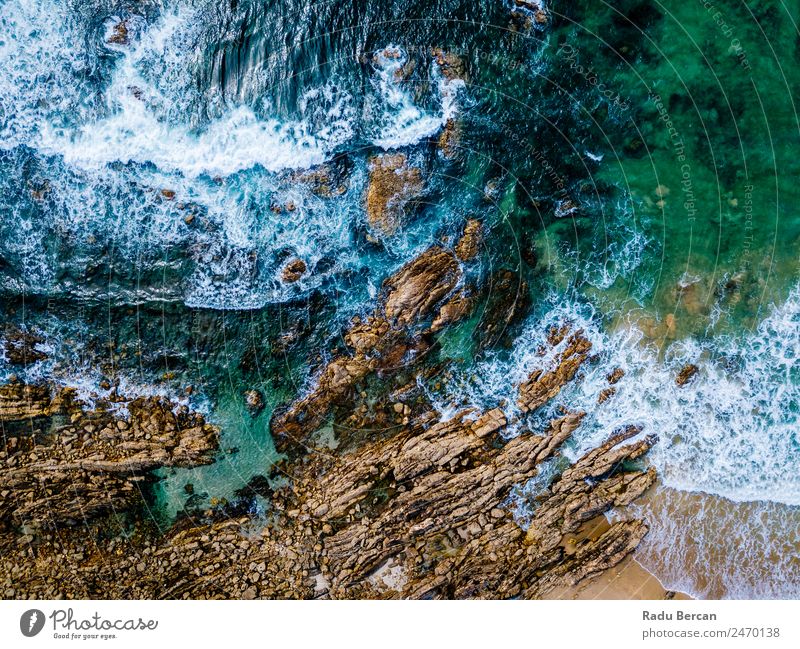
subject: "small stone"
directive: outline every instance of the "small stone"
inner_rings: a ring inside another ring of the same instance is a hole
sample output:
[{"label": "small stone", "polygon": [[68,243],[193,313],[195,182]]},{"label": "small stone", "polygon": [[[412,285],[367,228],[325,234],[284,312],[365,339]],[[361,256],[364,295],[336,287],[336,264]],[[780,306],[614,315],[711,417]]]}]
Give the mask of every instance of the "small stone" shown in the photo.
[{"label": "small stone", "polygon": [[679,386],[683,386],[692,380],[699,370],[698,366],[693,364],[686,364],[680,371],[676,379],[676,384]]},{"label": "small stone", "polygon": [[288,262],[282,271],[282,278],[285,283],[292,283],[297,281],[307,272],[307,265],[301,258],[294,258]]},{"label": "small stone", "polygon": [[263,396],[259,390],[252,389],[245,392],[245,401],[248,409],[252,415],[256,415],[262,411],[265,406]]}]

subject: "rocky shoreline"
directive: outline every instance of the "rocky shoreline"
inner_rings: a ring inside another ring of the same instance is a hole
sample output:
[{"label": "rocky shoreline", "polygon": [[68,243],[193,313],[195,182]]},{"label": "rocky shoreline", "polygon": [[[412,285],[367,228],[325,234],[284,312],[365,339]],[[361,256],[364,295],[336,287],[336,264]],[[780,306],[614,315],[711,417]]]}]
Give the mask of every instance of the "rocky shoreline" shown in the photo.
[{"label": "rocky shoreline", "polygon": [[[567,468],[539,496],[527,531],[514,520],[508,503],[512,489],[532,479],[581,425],[583,412],[565,412],[541,430],[526,430],[508,440],[504,434],[510,423],[503,404],[484,412],[466,408],[445,420],[416,394],[418,375],[430,370],[423,361],[434,342],[430,334],[469,314],[474,306],[461,285],[465,267],[476,254],[481,226],[471,220],[452,249],[435,245],[387,279],[372,315],[354,320],[344,337],[347,348],[325,365],[304,393],[272,418],[272,433],[285,457],[257,487],[270,505],[262,516],[228,503],[183,517],[164,532],[148,520],[146,492],[155,468],[209,464],[218,448],[218,431],[199,415],[164,399],[115,397],[87,406],[71,390],[14,383],[0,388],[0,419],[4,434],[0,488],[0,585],[8,598],[540,598],[602,572],[630,555],[648,531],[642,520],[619,520],[597,534],[588,532],[609,509],[630,503],[654,484],[655,472],[637,463],[655,441],[634,427],[626,428]],[[581,365],[590,360],[591,343],[566,323],[550,332],[548,345],[562,345],[549,371],[535,371],[519,388],[520,411],[538,410],[578,375]],[[405,383],[368,400],[362,385],[372,377],[404,376]],[[333,417],[337,447],[325,446],[315,433]]]}]

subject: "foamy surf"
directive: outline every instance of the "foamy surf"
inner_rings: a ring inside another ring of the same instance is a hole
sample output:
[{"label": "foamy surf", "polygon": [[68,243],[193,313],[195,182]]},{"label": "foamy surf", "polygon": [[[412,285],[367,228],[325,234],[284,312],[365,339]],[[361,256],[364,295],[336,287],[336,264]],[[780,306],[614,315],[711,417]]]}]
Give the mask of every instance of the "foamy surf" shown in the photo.
[{"label": "foamy surf", "polygon": [[282,122],[276,119],[260,119],[249,106],[232,107],[224,116],[197,127],[174,121],[173,96],[147,78],[145,66],[154,56],[176,68],[168,72],[168,76],[192,76],[191,57],[176,56],[179,45],[191,45],[192,39],[185,33],[196,17],[194,12],[187,10],[180,13],[167,14],[144,32],[136,43],[116,48],[121,51],[121,57],[112,74],[112,81],[106,93],[107,116],[74,129],[60,128],[47,123],[42,125],[39,149],[46,153],[62,155],[69,164],[83,168],[95,169],[113,162],[130,163],[150,163],[165,171],[178,171],[189,177],[202,175],[227,176],[258,165],[269,171],[308,167],[323,162],[334,147],[350,137],[352,131],[341,100],[329,109],[327,127],[320,133],[312,133],[308,125],[301,121]]},{"label": "foamy surf", "polygon": [[409,63],[408,55],[401,47],[390,45],[374,55],[374,68],[375,72],[373,83],[380,104],[376,109],[381,112],[376,120],[376,133],[372,138],[372,143],[385,150],[401,148],[415,144],[436,134],[457,112],[459,91],[465,86],[461,79],[448,79],[443,76],[435,62],[432,68],[438,94],[439,112],[431,112],[417,106],[404,79],[404,69]]},{"label": "foamy surf", "polygon": [[[669,588],[705,597],[772,597],[796,594],[798,567],[789,560],[798,543],[797,528],[800,499],[800,445],[798,419],[800,408],[800,289],[795,289],[783,305],[776,307],[754,332],[711,342],[688,340],[674,342],[662,356],[634,325],[617,326],[611,333],[604,332],[590,304],[556,301],[544,315],[530,319],[510,352],[494,352],[461,380],[459,404],[489,408],[501,403],[512,418],[523,418],[510,428],[513,435],[525,424],[539,430],[565,409],[586,411],[587,417],[564,449],[565,456],[573,462],[627,424],[641,425],[644,434],[657,434],[659,441],[646,457],[658,470],[661,486],[648,502],[634,507],[652,528],[640,554],[642,562]],[[598,357],[582,366],[580,376],[538,412],[525,418],[516,406],[516,388],[534,369],[551,369],[560,346],[541,354],[549,328],[565,323],[584,331]],[[531,518],[533,497],[544,487],[536,478],[513,494],[508,505],[523,525]],[[608,387],[607,375],[618,367],[626,374],[616,385],[616,395],[599,405],[600,392]],[[682,387],[676,383],[677,373],[689,362],[700,368],[693,380]],[[710,572],[693,570],[695,565],[707,565]]]}]

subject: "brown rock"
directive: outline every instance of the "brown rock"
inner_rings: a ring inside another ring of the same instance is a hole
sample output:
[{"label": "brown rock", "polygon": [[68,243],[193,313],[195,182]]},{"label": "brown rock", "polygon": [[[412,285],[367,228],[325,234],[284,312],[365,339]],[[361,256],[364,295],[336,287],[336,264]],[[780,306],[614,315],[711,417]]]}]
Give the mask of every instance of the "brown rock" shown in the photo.
[{"label": "brown rock", "polygon": [[449,81],[459,79],[466,80],[466,67],[464,61],[458,56],[441,48],[432,48],[431,53],[443,76]]},{"label": "brown rock", "polygon": [[676,384],[679,386],[683,386],[690,382],[698,372],[699,369],[697,365],[691,364],[686,364],[680,371],[676,379]]},{"label": "brown rock", "polygon": [[431,332],[436,332],[462,319],[471,313],[476,301],[476,297],[464,290],[458,292],[441,306],[431,325]]},{"label": "brown rock", "polygon": [[557,344],[569,335],[567,343],[565,347],[556,357],[553,368],[547,371],[538,369],[531,373],[527,381],[520,386],[518,405],[525,412],[535,410],[558,394],[563,386],[573,379],[579,368],[588,357],[592,346],[590,341],[584,337],[581,330],[570,335],[563,329],[551,333],[551,344]]},{"label": "brown rock", "polygon": [[24,331],[21,329],[11,326],[7,326],[4,339],[4,348],[6,360],[13,365],[27,366],[47,358],[47,354],[36,347],[45,342],[43,338],[37,334],[29,330]]},{"label": "brown rock", "polygon": [[458,154],[461,138],[461,127],[459,122],[453,118],[448,118],[438,138],[437,143],[438,148],[443,157],[449,160],[455,159]]},{"label": "brown rock", "polygon": [[126,21],[122,20],[113,27],[113,30],[111,35],[106,42],[110,44],[125,45],[129,44],[129,32]]},{"label": "brown rock", "polygon": [[457,243],[455,247],[456,256],[462,261],[469,261],[473,259],[477,256],[482,240],[482,225],[480,221],[476,219],[469,219],[465,226],[463,235]]},{"label": "brown rock", "polygon": [[429,315],[433,306],[454,288],[460,276],[460,270],[454,257],[450,252],[438,247],[433,247],[405,266],[397,273],[384,282],[384,288],[387,292],[385,303],[384,312],[389,321],[401,326],[406,326]]},{"label": "brown rock", "polygon": [[104,511],[123,510],[141,499],[140,482],[154,469],[171,466],[193,466],[210,463],[217,448],[218,431],[197,415],[159,398],[117,399],[115,405],[125,404],[131,418],[122,425],[118,408],[112,411],[110,402],[100,400],[93,411],[75,399],[75,390],[63,388],[51,398],[49,387],[14,384],[0,387],[0,417],[13,437],[6,436],[3,449],[5,460],[0,466],[0,493],[8,493],[0,498],[0,527],[34,522],[40,527],[53,527],[73,523],[82,523]]},{"label": "brown rock", "polygon": [[397,230],[411,201],[420,197],[424,188],[421,170],[415,167],[409,167],[407,157],[401,153],[395,154],[384,154],[371,158],[369,165],[369,183],[366,196],[366,208],[368,221],[371,227],[386,235],[391,235]]},{"label": "brown rock", "polygon": [[[507,424],[500,408],[480,414],[466,410],[443,422],[430,412],[387,435],[371,435],[345,455],[315,453],[298,462],[281,464],[292,480],[271,495],[275,524],[207,511],[210,521],[181,520],[169,533],[111,538],[90,520],[80,528],[60,530],[58,545],[0,531],[0,582],[14,585],[14,597],[147,598],[316,598],[406,597],[410,598],[537,598],[615,565],[632,552],[648,530],[640,520],[617,521],[597,538],[575,538],[578,527],[612,507],[626,505],[652,485],[655,473],[627,468],[651,447],[652,438],[630,441],[640,430],[629,427],[563,471],[540,499],[528,533],[516,524],[504,506],[512,489],[532,478],[581,424],[584,413],[568,413],[538,433],[524,433],[506,442],[499,434]],[[166,435],[175,425],[162,414],[148,420],[144,406],[131,410],[132,429],[144,424],[158,436]],[[59,584],[71,584],[65,594],[55,591]],[[566,552],[565,536],[574,539]],[[568,335],[560,330],[553,339]]]},{"label": "brown rock", "polygon": [[285,283],[292,283],[297,281],[307,272],[307,265],[301,258],[294,258],[288,262],[282,271],[282,278]]}]

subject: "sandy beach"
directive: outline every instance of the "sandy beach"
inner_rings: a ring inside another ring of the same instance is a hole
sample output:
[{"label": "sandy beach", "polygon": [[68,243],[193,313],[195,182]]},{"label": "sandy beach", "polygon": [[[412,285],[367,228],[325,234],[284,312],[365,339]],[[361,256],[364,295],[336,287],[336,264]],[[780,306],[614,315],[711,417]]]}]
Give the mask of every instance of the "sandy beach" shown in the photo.
[{"label": "sandy beach", "polygon": [[[557,589],[550,593],[549,598],[570,600],[608,599],[612,600],[623,599],[657,600],[668,599],[693,599],[687,595],[667,590],[654,575],[648,571],[632,556],[628,556],[617,565],[596,576],[584,580],[572,587]],[[564,542],[565,551],[569,552],[582,538],[597,538],[609,528],[609,523],[605,516],[599,516],[585,524],[576,535],[566,538]]]}]

